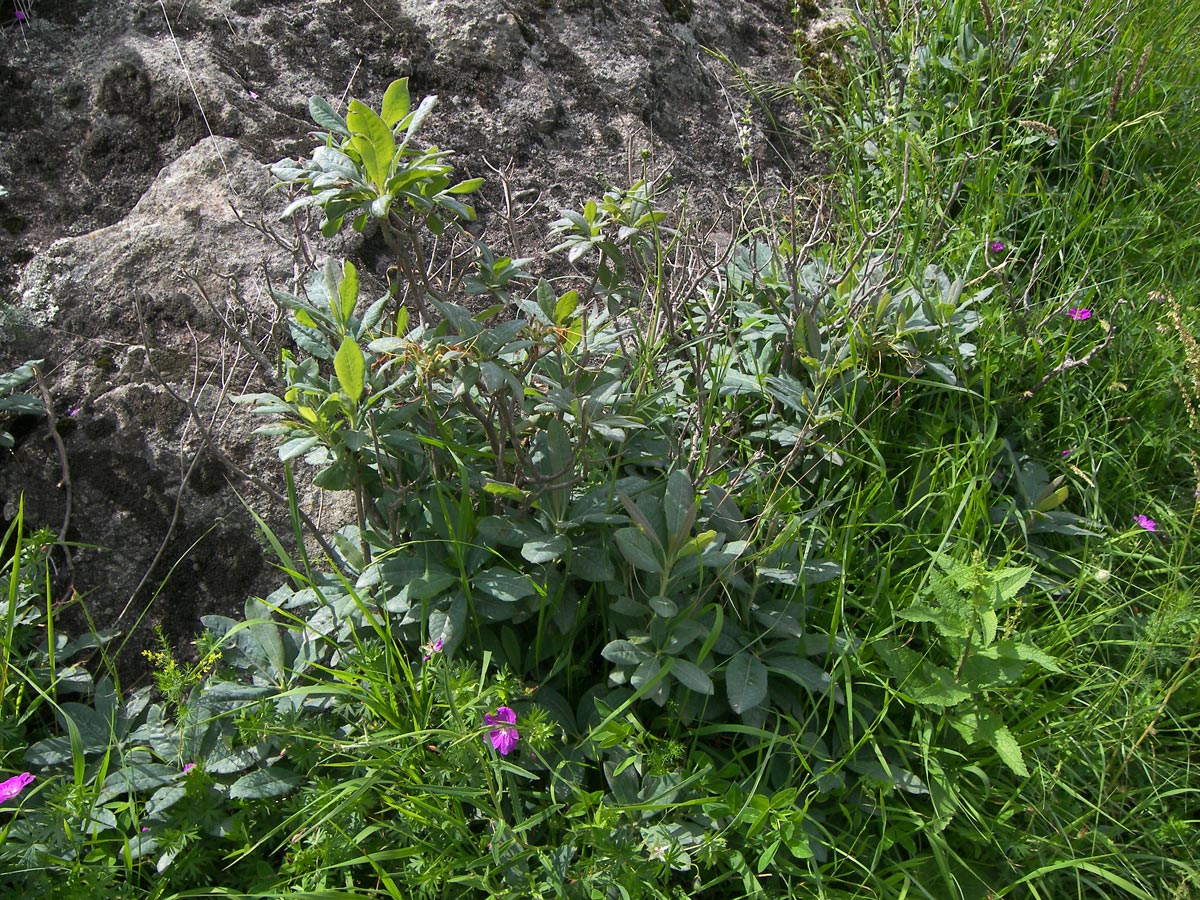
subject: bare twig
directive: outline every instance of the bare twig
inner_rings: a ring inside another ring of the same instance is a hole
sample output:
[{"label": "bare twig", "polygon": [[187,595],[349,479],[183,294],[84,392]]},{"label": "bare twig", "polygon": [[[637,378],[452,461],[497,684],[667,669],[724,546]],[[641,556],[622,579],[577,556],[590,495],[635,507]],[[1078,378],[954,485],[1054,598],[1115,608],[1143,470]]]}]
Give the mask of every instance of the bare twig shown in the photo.
[{"label": "bare twig", "polygon": [[57,420],[52,399],[39,367],[35,365],[32,370],[45,408],[49,432],[58,453],[62,476],[58,486],[63,488],[65,505],[62,523],[57,536],[57,544],[63,547],[66,557],[68,572],[72,569],[71,554],[65,543],[72,512],[72,486],[69,465],[65,445],[57,428]]}]

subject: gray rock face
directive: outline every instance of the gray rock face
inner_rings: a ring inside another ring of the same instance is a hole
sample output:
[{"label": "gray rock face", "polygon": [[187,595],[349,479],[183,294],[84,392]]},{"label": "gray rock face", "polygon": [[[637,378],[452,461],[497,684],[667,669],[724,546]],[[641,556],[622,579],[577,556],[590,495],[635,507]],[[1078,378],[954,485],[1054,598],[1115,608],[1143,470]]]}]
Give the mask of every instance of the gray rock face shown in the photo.
[{"label": "gray rock face", "polygon": [[[247,593],[266,591],[278,578],[269,567],[222,462],[204,450],[196,421],[179,398],[186,398],[230,459],[271,479],[272,450],[249,435],[252,424],[227,399],[264,376],[200,296],[199,288],[274,358],[265,271],[285,282],[292,274],[290,255],[246,223],[274,215],[285,201],[271,193],[263,164],[310,151],[307,98],[357,96],[375,104],[393,78],[409,75],[414,95],[438,94],[441,102],[424,139],[455,150],[459,175],[490,177],[478,207],[484,232],[499,234],[504,192],[495,171],[504,171],[521,253],[535,252],[557,211],[637,176],[643,157],[702,213],[733,202],[750,169],[765,175],[813,166],[803,146],[772,139],[732,71],[703,48],[718,50],[757,78],[787,81],[791,73],[792,5],[784,0],[375,0],[217,0],[36,3],[27,25],[9,23],[0,36],[0,211],[0,370],[42,356],[71,473],[72,511],[68,538],[96,546],[77,553],[68,576],[100,625],[163,624],[179,642],[196,632],[200,613],[238,611]],[[0,492],[8,520],[23,492],[29,521],[58,527],[63,511],[62,467],[42,421],[23,429],[19,446],[0,460]],[[358,240],[340,246],[370,263],[371,246]]]}]

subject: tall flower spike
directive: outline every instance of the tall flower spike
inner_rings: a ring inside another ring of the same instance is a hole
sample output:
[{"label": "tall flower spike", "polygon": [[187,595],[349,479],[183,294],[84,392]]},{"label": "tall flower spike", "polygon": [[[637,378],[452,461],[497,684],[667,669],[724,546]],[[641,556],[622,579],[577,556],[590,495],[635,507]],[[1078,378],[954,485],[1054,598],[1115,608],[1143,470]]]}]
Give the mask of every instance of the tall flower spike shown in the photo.
[{"label": "tall flower spike", "polygon": [[484,718],[487,725],[494,726],[489,732],[489,739],[492,745],[502,756],[506,756],[515,749],[519,740],[519,733],[516,727],[516,713],[510,708],[506,706],[500,706],[497,710],[495,715],[485,714]]}]

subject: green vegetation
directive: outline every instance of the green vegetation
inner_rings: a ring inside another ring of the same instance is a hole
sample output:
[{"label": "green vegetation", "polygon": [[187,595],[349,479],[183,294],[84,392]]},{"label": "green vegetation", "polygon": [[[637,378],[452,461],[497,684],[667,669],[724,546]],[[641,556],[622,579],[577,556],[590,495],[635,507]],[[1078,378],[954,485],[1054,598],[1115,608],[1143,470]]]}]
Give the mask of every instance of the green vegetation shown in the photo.
[{"label": "green vegetation", "polygon": [[[835,214],[803,229],[793,214],[746,232],[723,259],[698,263],[692,230],[646,181],[606,193],[553,223],[550,278],[471,235],[473,181],[456,182],[449,153],[417,144],[433,102],[411,106],[406,80],[391,85],[378,110],[353,100],[344,115],[314,98],[317,146],[307,158],[276,163],[311,276],[302,288],[272,291],[291,328],[274,391],[243,398],[290,465],[303,465],[321,488],[352,495],[357,520],[333,535],[308,536],[293,498],[294,536],[265,533],[287,581],[269,597],[248,599],[243,620],[206,616],[196,664],[154,651],[155,687],[124,693],[111,674],[112,633],[73,639],[54,630],[48,552],[55,535],[14,522],[7,535],[1,743],[0,889],[27,898],[851,898],[1198,898],[1200,787],[1192,750],[1200,722],[1197,514],[1200,509],[1200,347],[1195,336],[1200,224],[1200,60],[1187,45],[1200,23],[1194,4],[1067,3],[1051,8],[884,0],[859,12],[825,47],[799,39],[796,84],[755,88],[803,105],[835,171],[807,189]],[[382,297],[365,298],[353,263],[318,258],[309,242],[349,225],[383,234],[396,276]]]}]

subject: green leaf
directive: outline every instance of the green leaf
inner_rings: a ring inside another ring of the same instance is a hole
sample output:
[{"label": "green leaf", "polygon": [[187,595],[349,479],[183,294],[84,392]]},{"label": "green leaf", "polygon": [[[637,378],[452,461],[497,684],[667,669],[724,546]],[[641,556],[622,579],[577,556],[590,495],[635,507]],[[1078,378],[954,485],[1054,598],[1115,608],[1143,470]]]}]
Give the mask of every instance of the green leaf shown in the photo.
[{"label": "green leaf", "polygon": [[615,537],[618,548],[622,555],[630,565],[639,570],[659,574],[663,571],[661,562],[656,557],[653,546],[647,537],[640,529],[632,527],[618,529],[615,533]]},{"label": "green leaf", "polygon": [[602,650],[602,656],[607,660],[619,665],[638,665],[652,656],[649,652],[626,640],[615,640],[608,643]]},{"label": "green leaf", "polygon": [[678,613],[678,607],[676,603],[669,598],[664,596],[656,596],[648,599],[648,605],[660,616],[667,619],[675,617]]},{"label": "green leaf", "polygon": [[330,131],[346,136],[351,135],[344,118],[332,108],[329,103],[322,98],[314,96],[310,98],[309,103],[310,116],[315,123]]},{"label": "green leaf", "polygon": [[256,770],[240,778],[230,786],[229,795],[231,799],[244,799],[255,800],[282,797],[298,787],[301,781],[299,776],[288,770],[275,767],[273,768]]},{"label": "green leaf", "polygon": [[359,290],[359,281],[357,269],[348,259],[343,266],[343,276],[338,286],[339,308],[333,311],[340,324],[344,327],[352,315],[357,301]]},{"label": "green leaf", "polygon": [[558,326],[563,326],[578,306],[579,298],[578,292],[573,289],[564,293],[556,302],[553,317],[554,323]]},{"label": "green leaf", "polygon": [[486,593],[504,602],[516,602],[535,593],[536,589],[528,577],[502,567],[493,567],[475,576],[472,584]]},{"label": "green leaf", "polygon": [[352,144],[362,160],[364,168],[373,186],[382,194],[385,190],[391,165],[396,149],[394,136],[390,127],[372,110],[358,100],[351,100],[346,120],[352,135]]},{"label": "green leaf", "polygon": [[538,308],[544,316],[547,322],[553,322],[553,316],[557,303],[557,301],[550,285],[544,278],[538,282],[535,293]]},{"label": "green leaf", "polygon": [[484,178],[474,178],[465,180],[447,189],[447,193],[456,195],[476,192],[484,183]]},{"label": "green leaf", "polygon": [[409,78],[405,77],[394,81],[387,88],[384,95],[381,108],[382,118],[388,127],[392,128],[409,113],[410,105],[410,97],[408,85]]},{"label": "green leaf", "polygon": [[916,623],[932,623],[943,636],[965,638],[971,629],[967,620],[956,610],[944,605],[933,607],[918,601],[908,608],[898,612],[899,617],[908,621]]},{"label": "green leaf", "polygon": [[759,706],[767,696],[768,670],[751,652],[743,651],[736,654],[728,663],[725,671],[726,693],[731,707],[737,714],[742,714]]},{"label": "green leaf", "polygon": [[795,656],[789,655],[767,658],[766,663],[771,671],[776,671],[813,693],[823,693],[828,690],[831,684],[831,676],[809,660]]},{"label": "green leaf", "polygon": [[587,581],[595,583],[604,582],[615,577],[615,568],[612,561],[603,548],[591,546],[574,547],[571,557],[571,573]]},{"label": "green leaf", "polygon": [[526,491],[519,488],[516,485],[488,480],[483,486],[483,490],[487,493],[519,501],[523,501],[528,496]]},{"label": "green leaf", "polygon": [[101,793],[109,796],[157,789],[178,779],[180,775],[180,769],[156,763],[127,764],[104,780]]},{"label": "green leaf", "polygon": [[559,558],[568,550],[570,545],[568,539],[563,535],[555,535],[549,538],[530,541],[525,543],[521,549],[521,555],[528,561],[535,564],[547,563]]},{"label": "green leaf", "polygon": [[343,340],[334,360],[335,371],[342,390],[349,398],[352,404],[357,405],[362,396],[364,389],[365,361],[361,348],[348,334]]},{"label": "green leaf", "polygon": [[[921,672],[933,679],[917,685],[904,685],[912,700],[921,705],[942,709],[951,707],[971,698],[973,694],[956,681],[952,673],[940,666],[933,666]],[[913,677],[920,678],[920,674]]]},{"label": "green leaf", "polygon": [[681,547],[689,537],[697,515],[694,492],[691,479],[685,471],[677,469],[669,475],[664,494],[663,509],[666,520],[668,543],[675,548]]},{"label": "green leaf", "polygon": [[436,105],[437,101],[437,96],[431,95],[424,98],[419,105],[416,111],[411,114],[404,139],[404,144],[406,144],[412,139],[422,126]]},{"label": "green leaf", "polygon": [[712,695],[714,691],[713,683],[710,677],[699,667],[687,660],[680,658],[676,658],[672,661],[670,672],[678,681],[690,690],[706,695]]},{"label": "green leaf", "polygon": [[950,722],[968,743],[985,743],[992,747],[1003,762],[1016,774],[1021,777],[1029,777],[1029,772],[1024,762],[1020,746],[999,715],[991,710],[982,708],[956,715]]},{"label": "green leaf", "polygon": [[286,442],[277,449],[281,461],[285,462],[298,457],[306,453],[320,442],[320,438],[316,436],[308,436],[295,438]]}]

